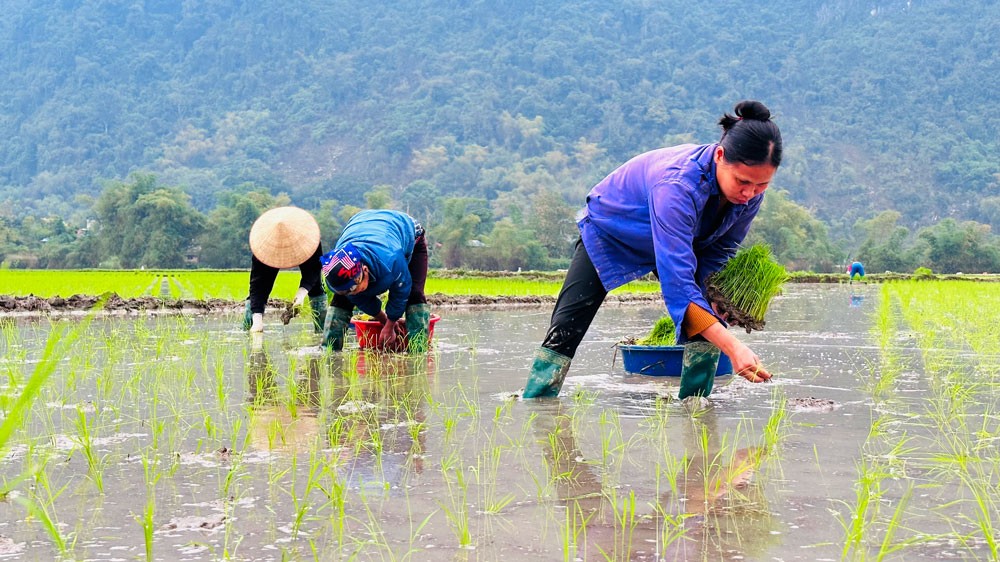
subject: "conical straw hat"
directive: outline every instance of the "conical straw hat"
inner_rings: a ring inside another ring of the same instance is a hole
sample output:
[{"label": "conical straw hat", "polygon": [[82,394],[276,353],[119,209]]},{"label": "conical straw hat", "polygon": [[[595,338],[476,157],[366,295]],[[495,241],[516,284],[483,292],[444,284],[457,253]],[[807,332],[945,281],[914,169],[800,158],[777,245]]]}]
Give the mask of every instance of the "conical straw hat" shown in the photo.
[{"label": "conical straw hat", "polygon": [[265,212],[255,221],[250,231],[249,244],[253,255],[263,263],[275,268],[288,268],[300,265],[315,253],[320,244],[320,232],[318,224],[311,214],[304,210],[296,207],[287,206],[272,209]]}]

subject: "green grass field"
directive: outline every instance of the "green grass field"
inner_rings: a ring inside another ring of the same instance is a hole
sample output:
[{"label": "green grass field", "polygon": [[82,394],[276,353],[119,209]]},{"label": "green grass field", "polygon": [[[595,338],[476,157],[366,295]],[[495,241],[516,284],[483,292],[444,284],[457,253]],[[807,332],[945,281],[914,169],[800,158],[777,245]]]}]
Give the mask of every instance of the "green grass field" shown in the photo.
[{"label": "green grass field", "polygon": [[[237,301],[246,298],[250,274],[246,271],[136,270],[3,270],[0,274],[0,295],[50,297],[69,297],[73,295],[98,295],[112,291],[123,298],[150,296],[168,299],[220,299]],[[432,271],[426,283],[426,294],[505,296],[556,296],[562,284],[562,277],[557,275],[538,275],[480,276],[470,273],[460,276],[438,276]],[[300,277],[296,270],[280,271],[271,297],[289,300],[297,289]],[[655,282],[637,281],[620,288],[615,292],[657,292],[660,288]]]}]

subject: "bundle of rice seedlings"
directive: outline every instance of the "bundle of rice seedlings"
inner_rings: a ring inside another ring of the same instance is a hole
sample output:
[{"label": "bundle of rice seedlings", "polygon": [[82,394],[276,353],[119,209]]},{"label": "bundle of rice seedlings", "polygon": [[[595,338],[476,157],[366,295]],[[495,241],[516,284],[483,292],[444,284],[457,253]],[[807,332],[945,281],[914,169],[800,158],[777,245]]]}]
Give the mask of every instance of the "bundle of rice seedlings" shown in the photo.
[{"label": "bundle of rice seedlings", "polygon": [[647,336],[638,341],[638,345],[657,346],[671,346],[676,343],[675,324],[670,316],[667,315],[659,319]]},{"label": "bundle of rice seedlings", "polygon": [[728,322],[745,328],[748,334],[754,329],[762,329],[765,323],[764,316],[774,296],[780,294],[783,285],[789,277],[784,267],[776,261],[769,247],[764,244],[760,243],[745,247],[741,247],[725,266],[708,280],[708,298],[715,303],[719,313],[728,315]]}]

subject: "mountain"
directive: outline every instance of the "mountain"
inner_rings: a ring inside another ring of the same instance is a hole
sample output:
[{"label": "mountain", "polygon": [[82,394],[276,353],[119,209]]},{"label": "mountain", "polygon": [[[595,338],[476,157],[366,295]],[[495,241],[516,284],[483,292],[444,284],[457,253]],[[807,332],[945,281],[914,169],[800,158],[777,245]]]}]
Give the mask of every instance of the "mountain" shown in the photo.
[{"label": "mountain", "polygon": [[717,119],[741,98],[761,99],[771,108],[785,138],[785,161],[774,183],[839,234],[885,210],[899,211],[906,226],[917,227],[948,217],[1000,226],[1000,113],[996,109],[1000,5],[997,1],[851,0],[692,3],[675,1],[404,0],[375,3],[352,0],[247,1],[231,0],[6,0],[0,28],[0,195],[8,213],[53,213],[66,216],[85,208],[109,181],[122,181],[133,172],[146,172],[189,193],[198,209],[212,209],[220,193],[248,185],[289,194],[294,202],[312,207],[327,199],[360,206],[374,186],[383,186],[394,199],[431,208],[436,197],[470,196],[489,200],[497,214],[547,189],[556,189],[571,208],[580,205],[587,188],[629,156],[667,143],[717,140]]}]

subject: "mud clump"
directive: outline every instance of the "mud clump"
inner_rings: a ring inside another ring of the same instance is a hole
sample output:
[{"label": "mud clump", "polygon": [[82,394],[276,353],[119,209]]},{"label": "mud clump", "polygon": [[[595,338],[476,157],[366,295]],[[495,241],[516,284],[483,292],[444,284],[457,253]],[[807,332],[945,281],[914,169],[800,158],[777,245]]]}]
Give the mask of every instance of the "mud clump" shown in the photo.
[{"label": "mud clump", "polygon": [[787,405],[792,411],[801,412],[807,412],[824,413],[831,412],[838,408],[839,404],[832,400],[809,397],[796,397],[788,400]]}]

